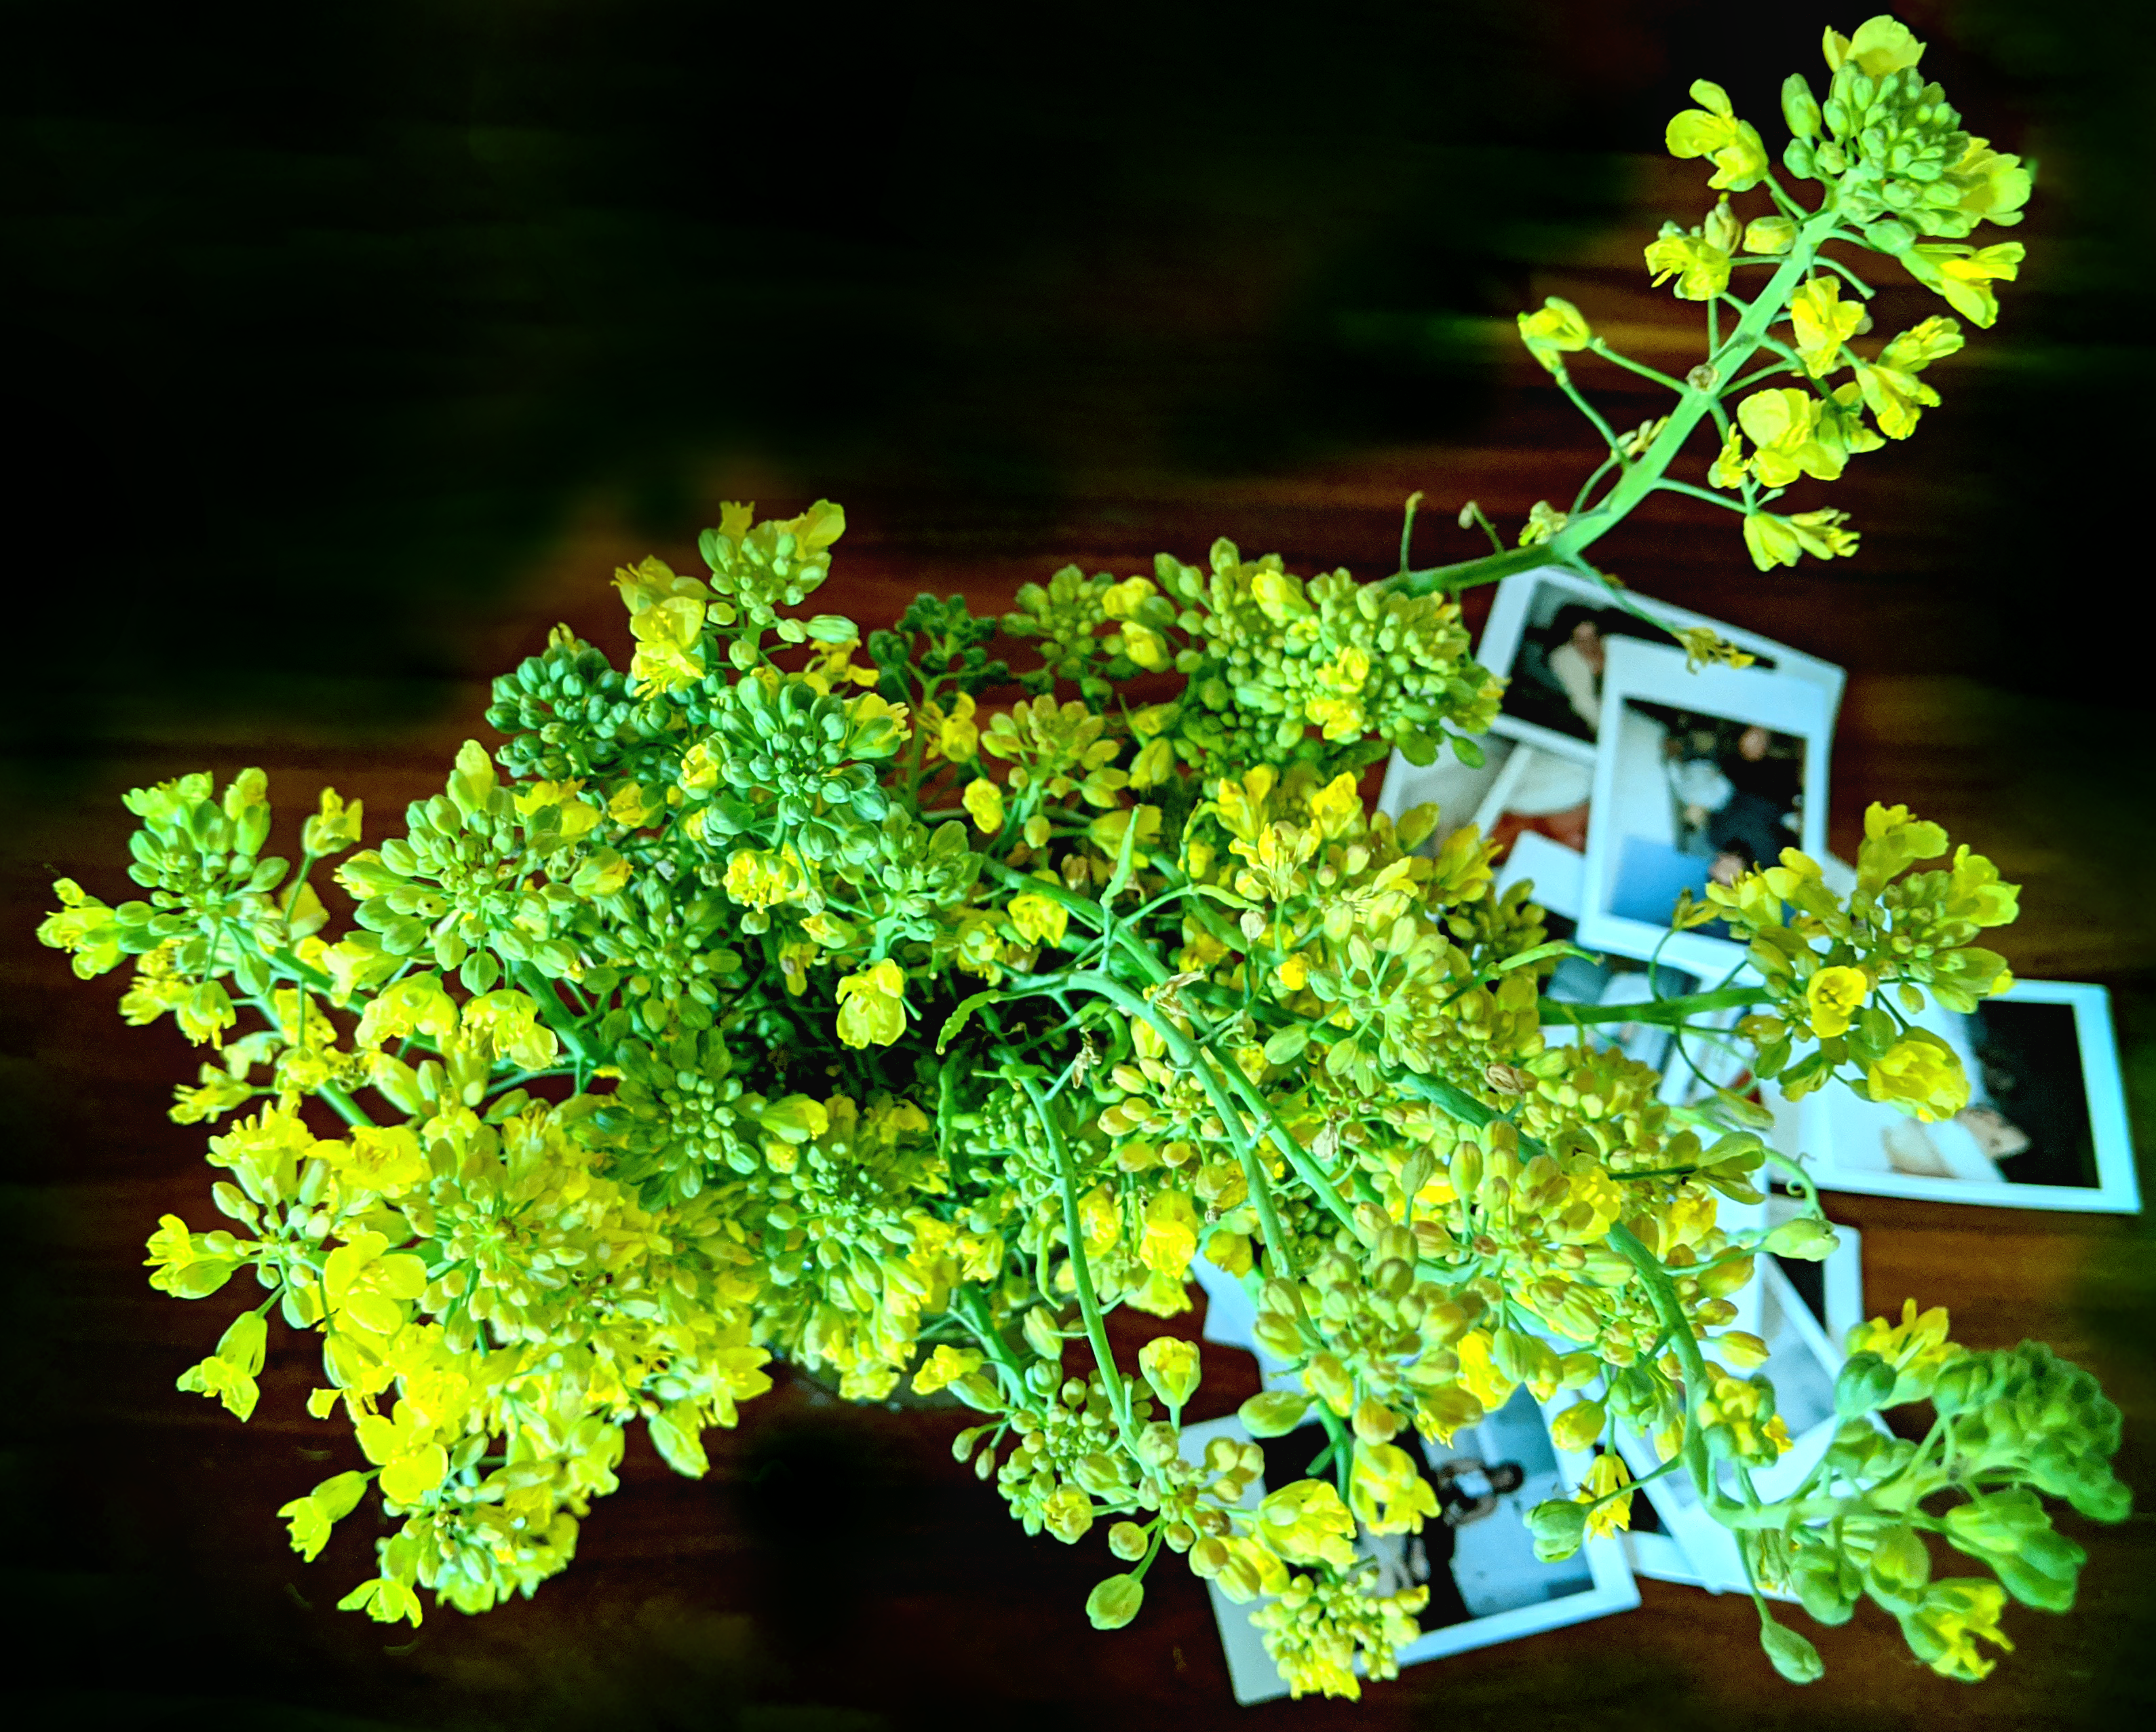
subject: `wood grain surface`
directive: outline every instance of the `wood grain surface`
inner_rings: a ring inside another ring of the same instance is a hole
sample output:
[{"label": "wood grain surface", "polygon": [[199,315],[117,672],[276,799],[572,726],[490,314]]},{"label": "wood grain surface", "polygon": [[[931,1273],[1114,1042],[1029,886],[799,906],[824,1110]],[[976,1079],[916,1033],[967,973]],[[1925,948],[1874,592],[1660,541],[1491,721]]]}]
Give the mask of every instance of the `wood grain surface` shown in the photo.
[{"label": "wood grain surface", "polygon": [[[829,493],[850,515],[821,606],[877,624],[925,588],[992,610],[1066,561],[1124,573],[1163,549],[1197,560],[1216,534],[1312,568],[1391,569],[1405,495],[1426,489],[1419,560],[1470,555],[1451,515],[1466,498],[1515,524],[1537,498],[1569,499],[1591,438],[1534,367],[1502,358],[1443,437],[1369,433],[1283,464],[1191,463],[1122,443],[1113,372],[1040,363],[1043,414],[1070,420],[1051,486],[1000,492],[949,484],[896,439],[808,467],[737,445],[701,458],[659,537],[648,505],[594,484],[507,585],[439,594],[431,662],[392,689],[297,664],[283,703],[236,707],[163,671],[154,698],[101,688],[96,726],[23,737],[8,764],[0,1036],[6,1150],[5,1684],[27,1724],[311,1729],[742,1729],[1348,1727],[2015,1729],[2126,1726],[2156,1706],[2156,1534],[2146,1514],[2106,1531],[2065,1519],[2092,1555],[2072,1616],[2010,1611],[2015,1650],[1982,1687],[1953,1685],[1916,1666],[1876,1610],[1816,1637],[1829,1673],[1807,1691],[1780,1684],[1758,1652],[1748,1603],[1648,1582],[1637,1611],[1414,1668],[1357,1703],[1234,1706],[1204,1591],[1178,1567],[1158,1570],[1137,1622],[1108,1636],[1086,1628],[1085,1593],[1111,1566],[1100,1529],[1074,1548],[1024,1536],[946,1447],[961,1420],[940,1405],[850,1406],[788,1376],[730,1432],[709,1434],[711,1476],[679,1479],[633,1434],[619,1493],[594,1508],[568,1573],[484,1618],[432,1610],[416,1636],[332,1609],[368,1567],[373,1518],[356,1514],[312,1565],[291,1555],[273,1510],[357,1456],[347,1433],[305,1419],[309,1339],[274,1339],[259,1414],[245,1426],[172,1384],[228,1320],[228,1298],[187,1305],[149,1291],[140,1247],[162,1212],[208,1215],[201,1131],[167,1119],[171,1090],[200,1060],[168,1027],[130,1030],[113,1014],[123,974],[85,985],[28,937],[61,873],[114,900],[124,891],[125,788],[187,770],[264,767],[290,830],[322,782],[366,800],[370,840],[439,784],[459,740],[484,737],[485,684],[566,620],[625,660],[629,638],[607,576],[650,551],[693,567],[695,532],[726,498],[753,497],[775,514]],[[2099,527],[2068,531],[2056,563],[2002,589],[1976,536],[2017,532],[2013,476],[1984,440],[2030,404],[2070,405],[2029,385],[2033,351],[2001,338],[1934,369],[1948,402],[1909,443],[1859,460],[1830,494],[1866,537],[1857,560],[1759,576],[1723,512],[1682,501],[1653,504],[1595,552],[1630,585],[1841,662],[1851,676],[1831,767],[1833,846],[1851,855],[1868,801],[1902,800],[1988,853],[2026,890],[2005,946],[2019,974],[2111,986],[2139,1145],[2156,1147],[2156,922],[2151,906],[2147,603],[2104,586],[2120,560]],[[1863,1229],[1868,1303],[1943,1303],[1972,1344],[2039,1338],[2096,1370],[2128,1415],[2122,1472],[2147,1508],[2156,1495],[2156,1272],[2144,1221],[1830,1197],[1830,1213]],[[1638,251],[1665,212],[1697,213],[1696,170],[1644,157],[1626,165],[1625,217],[1519,270],[1497,300],[1565,294],[1645,360],[1688,365],[1697,327],[1643,282]],[[2146,359],[2067,330],[2041,363],[2076,381]],[[1226,1412],[1256,1385],[1247,1359],[1214,1349],[1194,1418]],[[1639,380],[1590,362],[1580,375],[1620,426],[1656,412]],[[1143,279],[1091,317],[1163,330],[1172,285]],[[61,621],[93,579],[45,568],[43,620]],[[1501,356],[1509,319],[1499,312],[1447,339]],[[66,638],[12,645],[39,664],[64,691]],[[1875,311],[1883,330],[1924,311],[1912,290],[1889,287]],[[2039,453],[2069,428],[2021,423],[2015,452]],[[2026,316],[2063,290],[2032,265]],[[1239,316],[1224,302],[1199,321],[1214,336]]]}]

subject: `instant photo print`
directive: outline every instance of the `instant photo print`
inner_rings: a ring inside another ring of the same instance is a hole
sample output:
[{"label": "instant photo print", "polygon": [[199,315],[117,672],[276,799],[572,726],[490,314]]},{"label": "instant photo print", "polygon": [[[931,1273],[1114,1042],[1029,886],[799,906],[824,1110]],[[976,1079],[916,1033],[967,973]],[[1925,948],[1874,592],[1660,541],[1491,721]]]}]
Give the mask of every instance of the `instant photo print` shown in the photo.
[{"label": "instant photo print", "polygon": [[[1768,1258],[1754,1283],[1761,1297],[1755,1330],[1767,1344],[1769,1357],[1761,1369],[1774,1385],[1778,1410],[1791,1437],[1791,1447],[1772,1466],[1752,1470],[1753,1484],[1763,1499],[1785,1496],[1802,1482],[1829,1447],[1837,1425],[1833,1388],[1845,1356],[1778,1265]],[[1715,1591],[1746,1591],[1748,1583],[1734,1538],[1702,1507],[1688,1475],[1681,1468],[1644,1483],[1641,1490],[1654,1508],[1657,1525],[1682,1554],[1689,1568],[1669,1577]],[[1618,1447],[1635,1479],[1645,1480],[1661,1464],[1650,1440],[1620,1431]],[[1656,1565],[1667,1558],[1650,1545],[1635,1555],[1643,1560],[1640,1573],[1661,1575]]]},{"label": "instant photo print", "polygon": [[1710,881],[1727,881],[1758,864],[1774,864],[1786,846],[1818,856],[1825,845],[1830,707],[1822,686],[1778,673],[1713,666],[1690,671],[1681,650],[1620,639],[1608,645],[1603,691],[1604,715],[1588,831],[1579,940],[1583,946],[1659,958],[1716,984],[1745,964],[1745,953],[1720,923],[1674,934],[1668,925],[1682,893],[1701,900]]},{"label": "instant photo print", "polygon": [[[1417,1638],[1400,1652],[1400,1664],[1411,1665],[1629,1609],[1640,1602],[1622,1546],[1614,1538],[1589,1539],[1572,1559],[1549,1565],[1537,1560],[1525,1516],[1541,1500],[1569,1495],[1593,1460],[1589,1454],[1558,1451],[1549,1436],[1548,1415],[1523,1389],[1498,1411],[1456,1434],[1450,1446],[1424,1443],[1411,1431],[1396,1441],[1415,1459],[1432,1488],[1440,1514],[1414,1535],[1361,1535],[1357,1548],[1372,1565],[1381,1594],[1422,1585],[1431,1589]],[[1255,1606],[1239,1606],[1209,1582],[1236,1700],[1247,1705],[1287,1693],[1248,1616]],[[1246,1491],[1243,1507],[1255,1507],[1269,1487],[1303,1477],[1327,1441],[1322,1427],[1314,1424],[1264,1442],[1265,1477]],[[1232,1416],[1183,1430],[1183,1453],[1194,1462],[1214,1436],[1249,1441],[1240,1421]]]},{"label": "instant photo print", "polygon": [[1584,844],[1592,779],[1590,765],[1486,735],[1484,763],[1471,767],[1448,753],[1423,768],[1412,765],[1397,752],[1391,758],[1377,807],[1396,820],[1409,809],[1428,804],[1439,807],[1440,820],[1425,847],[1433,851],[1455,830],[1470,822],[1505,849],[1517,837],[1539,834],[1578,850]]},{"label": "instant photo print", "polygon": [[2106,990],[2094,984],[2022,980],[1965,1015],[1931,1005],[1912,1021],[1943,1041],[1958,1054],[1971,1084],[1969,1104],[1946,1119],[1928,1124],[1837,1087],[1807,1097],[1799,1105],[1798,1141],[1820,1189],[1991,1206],[2133,1213],[2141,1207],[2116,1041]]},{"label": "instant photo print", "polygon": [[1830,730],[1845,680],[1842,669],[1767,639],[1672,605],[1628,593],[1623,606],[1599,582],[1553,566],[1513,575],[1499,583],[1476,658],[1509,682],[1492,732],[1585,764],[1594,761],[1609,650],[1620,641],[1670,642],[1658,624],[1680,630],[1703,625],[1755,658],[1755,670],[1812,684],[1825,693],[1825,727]]}]

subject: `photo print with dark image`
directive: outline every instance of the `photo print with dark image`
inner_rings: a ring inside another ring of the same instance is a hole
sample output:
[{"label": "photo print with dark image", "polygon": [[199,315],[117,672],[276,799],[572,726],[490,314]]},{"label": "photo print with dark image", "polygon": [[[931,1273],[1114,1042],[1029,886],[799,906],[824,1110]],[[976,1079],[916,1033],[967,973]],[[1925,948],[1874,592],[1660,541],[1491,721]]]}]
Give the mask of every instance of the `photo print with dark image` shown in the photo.
[{"label": "photo print with dark image", "polygon": [[1961,1014],[1931,1005],[1911,1020],[1954,1052],[1969,1082],[1968,1100],[1958,1110],[1929,1123],[1837,1088],[1806,1098],[1798,1118],[1801,1147],[1817,1159],[1816,1179],[1825,1187],[1956,1201],[2133,1212],[2139,1207],[2115,1041],[2103,989],[2072,983],[2018,981],[2005,993]]}]

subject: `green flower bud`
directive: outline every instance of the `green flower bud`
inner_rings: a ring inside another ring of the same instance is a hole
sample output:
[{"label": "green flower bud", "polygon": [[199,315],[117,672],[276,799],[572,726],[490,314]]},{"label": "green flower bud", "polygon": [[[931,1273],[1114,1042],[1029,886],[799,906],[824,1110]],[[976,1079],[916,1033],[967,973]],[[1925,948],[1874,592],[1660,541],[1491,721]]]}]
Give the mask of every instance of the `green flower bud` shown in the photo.
[{"label": "green flower bud", "polygon": [[1281,1390],[1265,1391],[1245,1401],[1237,1411],[1242,1422],[1253,1438],[1270,1438],[1286,1435],[1302,1423],[1311,1406],[1310,1397],[1301,1392]]},{"label": "green flower bud", "polygon": [[1140,1367],[1147,1383],[1171,1409],[1179,1410],[1196,1390],[1202,1375],[1199,1350],[1190,1343],[1176,1337],[1162,1336],[1147,1344],[1139,1354]]},{"label": "green flower bud", "polygon": [[1883,1406],[1893,1394],[1897,1380],[1894,1370],[1876,1354],[1859,1353],[1849,1358],[1836,1379],[1835,1405],[1837,1414],[1844,1419],[1856,1419]]},{"label": "green flower bud", "polygon": [[1112,1555],[1123,1561],[1136,1562],[1144,1556],[1149,1541],[1146,1529],[1134,1523],[1124,1521],[1115,1524],[1109,1531],[1108,1544]]},{"label": "green flower bud", "polygon": [[1119,1629],[1129,1624],[1141,1609],[1143,1600],[1143,1583],[1134,1575],[1121,1575],[1105,1579],[1096,1586],[1088,1597],[1086,1610],[1094,1628],[1101,1630]]},{"label": "green flower bud", "polygon": [[1813,1262],[1825,1262],[1838,1247],[1840,1241],[1832,1226],[1815,1216],[1804,1214],[1782,1223],[1770,1232],[1761,1247],[1771,1255]]},{"label": "green flower bud", "polygon": [[1785,80],[1780,95],[1784,122],[1795,140],[1811,141],[1817,137],[1823,121],[1820,108],[1807,82],[1800,74],[1791,73]]},{"label": "green flower bud", "polygon": [[1801,1684],[1815,1682],[1824,1674],[1824,1665],[1815,1646],[1806,1637],[1763,1616],[1760,1634],[1761,1645],[1780,1676],[1792,1683]]},{"label": "green flower bud", "polygon": [[1527,1524],[1534,1541],[1535,1555],[1544,1563],[1559,1562],[1576,1554],[1585,1538],[1588,1513],[1584,1505],[1568,1498],[1547,1500],[1536,1505],[1529,1514]]}]

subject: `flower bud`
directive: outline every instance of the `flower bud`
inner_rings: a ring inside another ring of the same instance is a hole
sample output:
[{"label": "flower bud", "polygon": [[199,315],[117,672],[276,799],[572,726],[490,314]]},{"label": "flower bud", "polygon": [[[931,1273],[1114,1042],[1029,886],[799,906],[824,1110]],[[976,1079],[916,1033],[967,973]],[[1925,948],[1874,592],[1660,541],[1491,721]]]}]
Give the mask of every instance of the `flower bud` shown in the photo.
[{"label": "flower bud", "polygon": [[1792,1683],[1802,1684],[1815,1681],[1824,1674],[1824,1665],[1815,1646],[1805,1637],[1763,1616],[1760,1636],[1761,1645],[1780,1676]]},{"label": "flower bud", "polygon": [[1353,1411],[1357,1399],[1353,1379],[1342,1360],[1328,1351],[1315,1354],[1302,1371],[1306,1386],[1342,1418]]},{"label": "flower bud", "polygon": [[1149,1541],[1145,1529],[1134,1523],[1124,1521],[1115,1524],[1109,1530],[1108,1543],[1111,1554],[1122,1561],[1136,1562],[1144,1556]]},{"label": "flower bud", "polygon": [[1171,1409],[1180,1410],[1199,1386],[1202,1373],[1199,1350],[1192,1344],[1176,1337],[1163,1336],[1148,1342],[1139,1354],[1140,1368],[1147,1383]]},{"label": "flower bud", "polygon": [[1116,1629],[1128,1625],[1141,1609],[1143,1600],[1142,1582],[1134,1575],[1122,1575],[1109,1577],[1096,1585],[1087,1599],[1086,1611],[1093,1627],[1101,1630]]},{"label": "flower bud", "polygon": [[1822,121],[1821,110],[1806,80],[1799,74],[1791,73],[1785,80],[1781,93],[1781,104],[1784,121],[1794,138],[1809,141],[1817,138]]},{"label": "flower bud", "polygon": [[1815,1216],[1805,1214],[1784,1222],[1771,1231],[1761,1247],[1770,1255],[1812,1262],[1823,1262],[1838,1248],[1840,1241],[1831,1225]]},{"label": "flower bud", "polygon": [[1285,1436],[1301,1424],[1310,1407],[1310,1397],[1298,1391],[1278,1390],[1265,1391],[1245,1401],[1237,1411],[1245,1428],[1254,1438],[1267,1438]]},{"label": "flower bud", "polygon": [[1601,1402],[1584,1399],[1573,1404],[1550,1424],[1550,1437],[1558,1449],[1574,1452],[1587,1449],[1602,1432],[1606,1417]]},{"label": "flower bud", "polygon": [[1861,1353],[1851,1356],[1838,1375],[1835,1388],[1836,1413],[1845,1420],[1856,1419],[1883,1406],[1892,1395],[1896,1382],[1895,1370],[1876,1354]]},{"label": "flower bud", "polygon": [[1358,1437],[1367,1444],[1386,1443],[1402,1429],[1404,1421],[1390,1408],[1373,1397],[1366,1397],[1356,1406],[1351,1423]]},{"label": "flower bud", "polygon": [[1527,1524],[1533,1539],[1535,1555],[1539,1561],[1554,1564],[1575,1555],[1585,1537],[1588,1514],[1584,1506],[1571,1498],[1549,1499],[1536,1505],[1529,1513]]},{"label": "flower bud", "polygon": [[1179,1453],[1179,1441],[1174,1428],[1163,1422],[1156,1421],[1145,1426],[1139,1433],[1132,1446],[1132,1452],[1141,1462],[1150,1467],[1158,1467],[1176,1459]]}]

